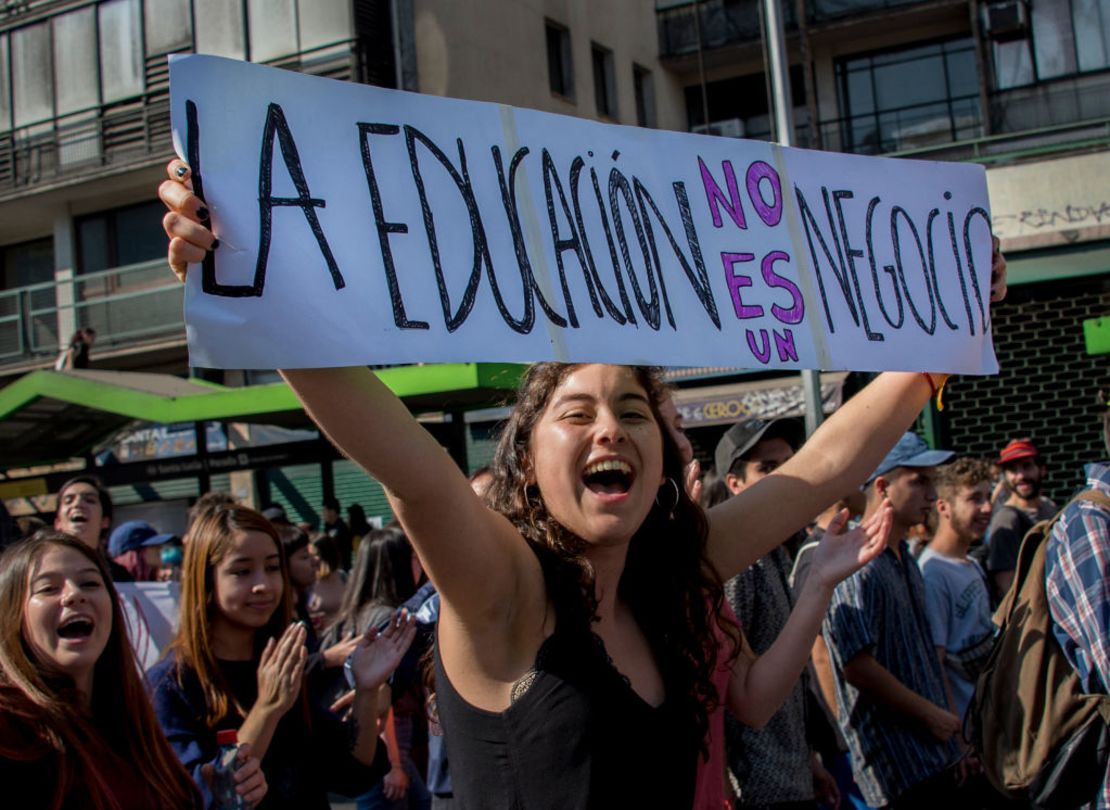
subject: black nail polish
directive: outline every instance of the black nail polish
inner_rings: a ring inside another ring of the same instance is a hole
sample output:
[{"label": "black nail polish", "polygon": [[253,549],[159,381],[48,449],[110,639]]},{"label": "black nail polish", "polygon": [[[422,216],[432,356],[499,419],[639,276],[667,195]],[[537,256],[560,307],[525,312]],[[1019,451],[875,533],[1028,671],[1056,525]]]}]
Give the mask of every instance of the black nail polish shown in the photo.
[{"label": "black nail polish", "polygon": [[211,251],[215,251],[220,245],[220,240],[218,239],[214,239],[209,249]]},{"label": "black nail polish", "polygon": [[208,220],[209,216],[209,213],[207,208],[203,206],[197,209],[197,215],[200,220]]},{"label": "black nail polish", "polygon": [[179,178],[183,178],[188,172],[188,167],[181,166],[176,169],[176,173]]}]

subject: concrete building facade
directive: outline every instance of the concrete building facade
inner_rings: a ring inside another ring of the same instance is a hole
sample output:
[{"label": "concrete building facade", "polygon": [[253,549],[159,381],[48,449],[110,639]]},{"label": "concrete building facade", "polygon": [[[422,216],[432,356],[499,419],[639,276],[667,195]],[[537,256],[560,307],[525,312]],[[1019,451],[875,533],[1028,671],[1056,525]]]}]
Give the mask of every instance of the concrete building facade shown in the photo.
[{"label": "concrete building facade", "polygon": [[[1110,1],[1089,0],[783,0],[797,145],[828,150],[938,160],[976,161],[986,166],[994,229],[1010,262],[1011,295],[994,310],[994,339],[1002,369],[1000,376],[955,379],[949,387],[950,406],[942,413],[928,413],[924,426],[935,442],[991,458],[1011,437],[1030,436],[1043,447],[1050,467],[1051,494],[1060,500],[1081,482],[1081,464],[1103,454],[1099,425],[1110,383],[1109,364],[1094,335],[1106,329],[1110,312]],[[682,83],[689,129],[739,137],[771,138],[758,0],[657,0],[661,61]]]},{"label": "concrete building facade", "polygon": [[[29,0],[6,3],[0,11],[0,389],[38,369],[50,368],[77,328],[92,327],[98,332],[90,366],[96,370],[189,374],[180,286],[165,270],[165,243],[156,188],[173,153],[169,116],[167,55],[194,52],[231,57],[334,78],[462,98],[488,100],[633,125],[682,127],[686,111],[678,78],[659,67],[654,11],[648,0],[436,3],[425,0]],[[293,451],[288,462],[242,475],[188,476],[114,487],[116,498],[142,516],[142,501],[171,501],[182,506],[207,485],[228,489],[259,502],[279,502],[310,521],[323,495],[336,493],[345,504],[360,499],[370,515],[389,516],[380,489],[353,465],[326,453],[318,461]],[[160,458],[179,444],[196,452],[220,452],[264,440],[304,438],[254,426],[145,426],[96,451],[86,464]],[[0,496],[14,498],[18,511],[50,511],[51,502],[42,485],[30,485],[24,468],[0,481]],[[271,382],[274,373],[204,374],[211,381],[232,385]],[[476,441],[456,437],[478,464],[488,452],[487,430]]]}]

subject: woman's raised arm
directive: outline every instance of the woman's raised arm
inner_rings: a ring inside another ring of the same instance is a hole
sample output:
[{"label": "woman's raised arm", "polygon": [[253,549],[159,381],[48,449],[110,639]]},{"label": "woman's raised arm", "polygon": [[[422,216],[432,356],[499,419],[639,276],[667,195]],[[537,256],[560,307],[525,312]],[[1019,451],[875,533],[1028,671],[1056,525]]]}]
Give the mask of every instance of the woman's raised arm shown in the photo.
[{"label": "woman's raised arm", "polygon": [[[495,615],[504,617],[517,594],[531,589],[521,587],[520,577],[528,578],[527,586],[543,584],[535,558],[510,522],[483,505],[448,454],[410,413],[404,404],[366,367],[288,370],[281,372],[313,420],[343,453],[352,459],[383,485],[397,516],[446,604],[464,621],[480,622]],[[159,195],[169,210],[163,224],[170,241],[169,262],[177,277],[184,279],[188,264],[201,261],[208,250],[218,249],[202,202],[192,193],[187,165],[176,159],[168,165],[169,179],[160,186]]]},{"label": "woman's raised arm", "polygon": [[[853,397],[813,434],[792,458],[772,474],[710,510],[709,558],[724,580],[739,573],[786,540],[852,487],[861,484],[911,425],[929,399],[933,389],[925,375],[913,372],[886,372]],[[933,375],[938,385],[945,375]]]},{"label": "woman's raised arm", "polygon": [[[854,486],[860,486],[914,421],[947,375],[916,372],[889,372],[882,374],[841,408],[813,434],[793,458],[766,478],[711,510],[708,555],[723,579],[731,578],[774,549]],[[1007,268],[998,237],[992,237],[991,302],[1001,301],[1007,293]]]},{"label": "woman's raised arm", "polygon": [[445,602],[463,619],[481,619],[489,611],[504,613],[525,570],[539,574],[535,559],[514,527],[505,518],[487,508],[473,492],[466,478],[442,446],[413,418],[404,404],[366,367],[284,370],[282,374],[304,405],[306,412],[336,446],[383,485],[394,511],[421,558],[421,562]]}]

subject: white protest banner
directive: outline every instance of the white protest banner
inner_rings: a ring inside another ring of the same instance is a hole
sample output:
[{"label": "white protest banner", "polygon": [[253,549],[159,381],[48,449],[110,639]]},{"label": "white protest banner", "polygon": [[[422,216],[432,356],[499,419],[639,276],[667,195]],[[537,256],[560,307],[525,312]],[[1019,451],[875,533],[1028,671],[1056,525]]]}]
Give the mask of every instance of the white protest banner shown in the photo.
[{"label": "white protest banner", "polygon": [[188,279],[186,310],[192,365],[231,368],[309,367],[421,362],[566,360],[687,365],[877,370],[892,369],[985,373],[997,371],[989,329],[990,221],[984,169],[976,165],[886,159],[782,148],[772,144],[612,125],[499,105],[426,96],[328,80],[214,57],[188,56],[171,59],[172,110],[178,152],[193,166],[195,188],[206,202],[220,246]]},{"label": "white protest banner", "polygon": [[180,585],[173,582],[133,582],[114,584],[120,596],[128,637],[144,672],[160,659],[162,651],[173,638],[177,630],[180,599]]}]

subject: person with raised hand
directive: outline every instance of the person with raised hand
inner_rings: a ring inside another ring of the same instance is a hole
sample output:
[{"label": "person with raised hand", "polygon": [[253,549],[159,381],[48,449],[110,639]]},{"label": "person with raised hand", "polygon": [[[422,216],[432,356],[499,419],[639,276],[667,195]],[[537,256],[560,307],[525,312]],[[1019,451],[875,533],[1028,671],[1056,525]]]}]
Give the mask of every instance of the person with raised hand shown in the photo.
[{"label": "person with raised hand", "polygon": [[[416,593],[422,572],[409,542],[399,527],[391,525],[369,531],[357,550],[343,602],[333,623],[322,635],[325,644],[337,643],[352,634],[361,636],[403,609]],[[392,768],[381,783],[356,800],[357,810],[377,810],[382,807],[397,810],[428,808],[432,800],[413,755],[413,748],[426,734],[426,719],[418,663],[428,638],[421,638],[390,680],[389,700],[380,707],[384,713],[384,736]]]},{"label": "person with raised hand", "polygon": [[[712,683],[719,645],[714,629],[722,600],[722,582],[764,555],[869,473],[919,413],[945,374],[886,373],[840,408],[793,459],[757,485],[704,514],[680,485],[684,468],[672,438],[661,427],[662,386],[651,368],[541,362],[527,370],[492,463],[493,481],[484,501],[472,492],[467,479],[398,398],[367,367],[285,370],[283,375],[329,439],[385,487],[390,503],[442,598],[436,652],[437,707],[451,753],[454,796],[465,807],[582,808],[629,806],[684,807],[694,799],[695,762],[705,741],[709,712],[722,698]],[[174,160],[159,195],[171,210],[165,219],[171,267],[180,276],[219,242],[201,222],[209,217],[202,201],[190,192],[188,166]],[[843,542],[862,550],[876,540],[882,523],[850,531]]]},{"label": "person with raised hand", "polygon": [[[7,550],[0,559],[0,775],[4,788],[4,806],[25,810],[69,808],[148,810],[201,808],[201,794],[177,759],[157,723],[123,627],[123,613],[103,557],[76,537],[57,531],[43,530]],[[267,786],[257,760],[244,745],[234,779],[237,793],[252,806],[264,797]]]},{"label": "person with raised hand", "polygon": [[412,640],[416,627],[408,620],[396,622],[377,638],[363,637],[349,661],[355,692],[350,718],[345,722],[308,699],[302,678],[306,659],[304,625],[290,622],[293,602],[286,561],[275,527],[260,514],[246,507],[228,506],[202,517],[191,530],[183,565],[180,627],[164,658],[148,674],[156,715],[179,758],[210,801],[203,772],[217,756],[216,732],[234,728],[260,759],[271,790],[260,807],[264,810],[326,810],[328,791],[354,796],[365,792],[389,770],[383,748],[377,744],[378,693]]}]

